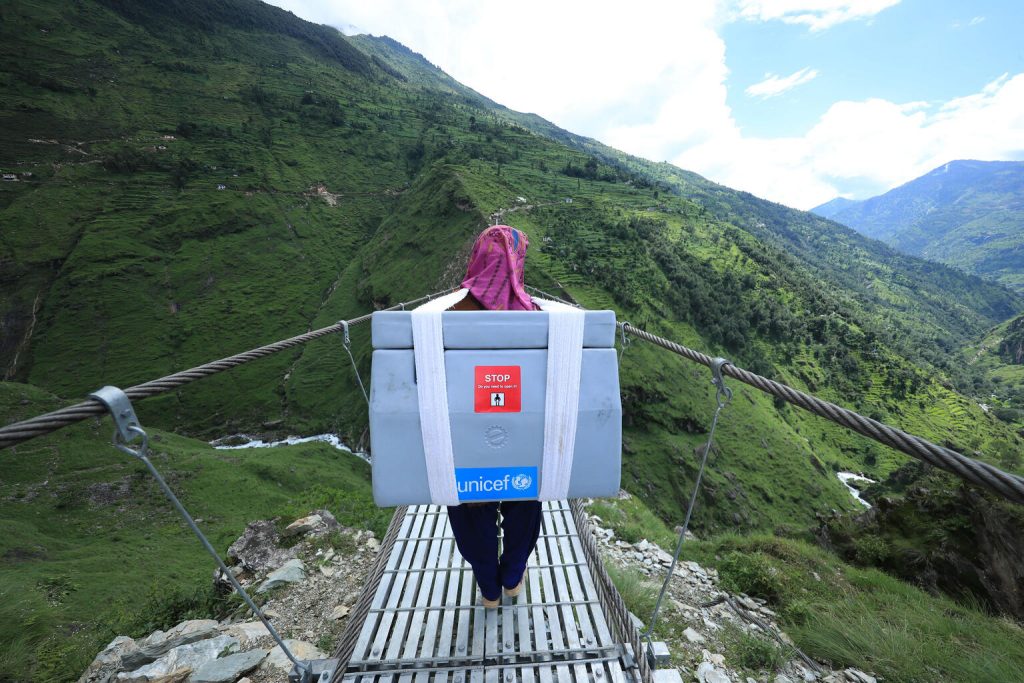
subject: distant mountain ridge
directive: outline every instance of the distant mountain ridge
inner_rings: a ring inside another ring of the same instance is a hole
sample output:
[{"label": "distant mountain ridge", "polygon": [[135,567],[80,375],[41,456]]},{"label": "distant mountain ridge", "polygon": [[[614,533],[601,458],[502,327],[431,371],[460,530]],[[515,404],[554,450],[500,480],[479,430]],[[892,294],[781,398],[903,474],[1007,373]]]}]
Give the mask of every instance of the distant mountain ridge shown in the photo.
[{"label": "distant mountain ridge", "polygon": [[1024,291],[1024,162],[959,160],[950,162],[882,195],[861,201],[838,198],[814,208],[812,212],[853,228],[867,236],[878,239],[903,252],[953,265],[971,273],[993,279],[1019,291]]}]

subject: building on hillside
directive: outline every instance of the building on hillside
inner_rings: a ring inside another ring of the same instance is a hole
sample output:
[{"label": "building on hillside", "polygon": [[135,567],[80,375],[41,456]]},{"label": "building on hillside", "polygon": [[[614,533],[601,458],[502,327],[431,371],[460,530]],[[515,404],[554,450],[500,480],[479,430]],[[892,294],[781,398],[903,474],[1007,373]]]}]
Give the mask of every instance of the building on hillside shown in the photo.
[{"label": "building on hillside", "polygon": [[2,180],[5,182],[17,182],[19,177],[14,173],[2,173]]},{"label": "building on hillside", "polygon": [[217,190],[226,190],[227,188],[228,187],[224,184],[218,184],[217,186]]}]

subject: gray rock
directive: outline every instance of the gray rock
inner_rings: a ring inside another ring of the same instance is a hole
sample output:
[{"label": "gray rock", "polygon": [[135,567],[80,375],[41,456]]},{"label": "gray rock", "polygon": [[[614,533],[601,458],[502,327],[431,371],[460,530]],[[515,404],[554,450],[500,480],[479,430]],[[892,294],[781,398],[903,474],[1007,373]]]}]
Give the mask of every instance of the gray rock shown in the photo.
[{"label": "gray rock", "polygon": [[736,599],[743,607],[754,612],[758,611],[760,606],[754,601],[748,597],[744,596],[741,596]]},{"label": "gray rock", "polygon": [[727,674],[709,662],[702,662],[698,667],[696,673],[697,680],[701,683],[731,683]]},{"label": "gray rock", "polygon": [[298,548],[283,548],[279,546],[280,536],[273,521],[267,519],[249,523],[243,533],[228,549],[228,557],[234,562],[241,564],[257,575],[264,574],[269,568],[279,566],[295,556]]},{"label": "gray rock", "polygon": [[877,683],[877,679],[875,677],[854,668],[848,668],[843,671],[850,683]]},{"label": "gray rock", "polygon": [[684,631],[683,634],[690,643],[699,644],[704,642],[705,638],[691,627],[687,627]]},{"label": "gray rock", "polygon": [[195,671],[189,679],[189,683],[233,683],[241,676],[255,669],[267,655],[267,650],[259,649],[240,653],[213,660],[208,662]]},{"label": "gray rock", "polygon": [[218,622],[214,620],[188,620],[177,625],[166,632],[156,631],[143,640],[137,642],[137,649],[128,652],[122,656],[122,665],[125,670],[131,671],[156,660],[173,649],[180,646],[214,637],[219,633]]},{"label": "gray rock", "polygon": [[323,522],[321,515],[313,514],[294,521],[286,527],[282,535],[285,537],[290,537],[296,535],[301,535],[313,530]]},{"label": "gray rock", "polygon": [[[308,642],[292,639],[285,639],[285,644],[293,655],[300,660],[326,659],[327,655]],[[293,665],[280,647],[276,645],[259,666],[260,671],[275,668],[284,671],[290,671]]]},{"label": "gray rock", "polygon": [[136,641],[126,636],[118,636],[100,652],[78,680],[78,683],[107,683],[116,673],[122,669],[122,658],[124,654],[137,648]]},{"label": "gray rock", "polygon": [[302,561],[297,558],[293,558],[285,563],[280,567],[269,574],[266,579],[257,589],[257,593],[265,592],[278,587],[293,583],[301,582],[306,578],[305,571],[305,567]]},{"label": "gray rock", "polygon": [[241,648],[247,649],[253,645],[259,640],[270,637],[269,632],[261,621],[252,621],[227,625],[222,627],[222,633],[229,636],[237,639]]},{"label": "gray rock", "polygon": [[774,683],[795,683],[792,679],[784,674],[779,674],[774,678]]},{"label": "gray rock", "polygon": [[215,659],[225,650],[229,651],[238,647],[238,640],[225,634],[174,648],[161,658],[134,671],[118,673],[117,681],[125,683],[150,683],[183,672],[190,672]]}]

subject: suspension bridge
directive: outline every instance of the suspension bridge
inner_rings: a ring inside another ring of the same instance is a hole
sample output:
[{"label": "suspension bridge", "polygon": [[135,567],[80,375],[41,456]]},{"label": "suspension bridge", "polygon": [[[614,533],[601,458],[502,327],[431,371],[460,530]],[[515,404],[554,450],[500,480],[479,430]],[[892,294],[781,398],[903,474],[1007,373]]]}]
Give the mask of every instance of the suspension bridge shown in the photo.
[{"label": "suspension bridge", "polygon": [[[368,314],[121,390],[110,386],[93,393],[89,400],[0,428],[0,449],[109,412],[116,426],[114,446],[144,463],[183,518],[294,665],[289,679],[298,683],[663,683],[679,681],[679,674],[668,665],[668,649],[651,638],[658,606],[646,631],[642,634],[606,571],[579,500],[544,503],[540,540],[529,565],[525,590],[492,610],[477,604],[472,572],[457,551],[445,509],[429,505],[397,507],[376,561],[332,658],[304,662],[294,657],[274,627],[240,585],[147,456],[148,438],[135,416],[132,403],[325,336],[340,334],[351,359],[349,329],[371,320]],[[1024,477],[1003,470],[710,356],[620,321],[623,342],[635,337],[710,368],[718,390],[717,407],[700,471],[705,467],[719,413],[729,399],[724,377],[732,378],[955,475],[1015,503],[1024,505]],[[692,512],[700,480],[698,476],[665,587],[670,580]],[[443,294],[437,292],[386,310],[402,310]]]}]

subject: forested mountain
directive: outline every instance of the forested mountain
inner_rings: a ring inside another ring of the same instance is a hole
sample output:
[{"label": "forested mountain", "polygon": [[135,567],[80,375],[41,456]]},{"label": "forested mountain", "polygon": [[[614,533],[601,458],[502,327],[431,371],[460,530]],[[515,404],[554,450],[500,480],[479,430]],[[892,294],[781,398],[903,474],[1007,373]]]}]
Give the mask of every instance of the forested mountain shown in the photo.
[{"label": "forested mountain", "polygon": [[868,236],[881,240],[903,252],[956,266],[961,269],[1002,283],[1018,291],[1024,291],[1024,161],[961,161],[950,162],[885,194],[863,201],[837,199],[815,208],[813,212],[849,226]]},{"label": "forested mountain", "polygon": [[[957,349],[1024,310],[1022,297],[996,284],[892,250],[841,225],[724,187],[674,167],[637,159],[530,115],[511,111],[468,89],[391,39],[345,36],[254,0],[134,2],[102,0],[57,3],[15,0],[0,5],[0,169],[12,179],[0,184],[0,368],[0,405],[11,420],[109,384],[126,386],[457,284],[473,239],[495,213],[530,236],[527,282],[594,308],[614,308],[620,318],[999,464],[1003,446],[1024,447],[1009,425],[977,404],[993,389],[979,367],[964,362]],[[311,465],[230,457],[170,432],[207,439],[237,432],[340,433],[353,446],[365,442],[366,408],[338,340],[325,338],[136,405],[143,425],[158,430],[162,459],[223,543],[245,514],[279,514],[280,506],[337,504],[358,520],[366,503],[347,470],[310,485]],[[40,586],[101,580],[112,559],[131,551],[133,572],[179,586],[207,571],[160,565],[156,556],[180,527],[151,502],[111,507],[109,490],[142,500],[145,477],[105,445],[106,431],[90,424],[0,453],[0,512],[11,533],[0,534],[0,577],[53,613],[54,624],[83,623],[84,597],[69,589],[51,604]],[[718,430],[718,445],[694,519],[698,533],[805,530],[829,510],[859,510],[834,472],[849,469],[883,478],[906,464],[906,457],[739,386]],[[675,524],[691,489],[713,404],[708,371],[636,342],[623,353],[624,484],[662,519]],[[219,495],[206,477],[228,471],[265,496]],[[369,376],[369,335],[365,326],[352,332],[360,371]],[[69,573],[85,552],[96,564]]]}]

